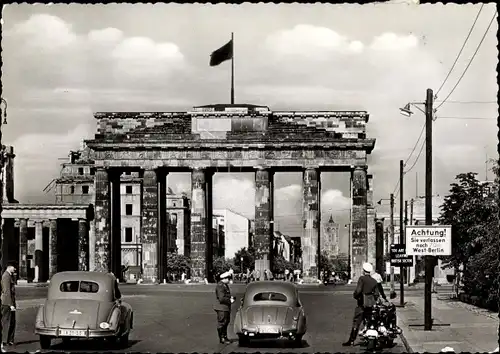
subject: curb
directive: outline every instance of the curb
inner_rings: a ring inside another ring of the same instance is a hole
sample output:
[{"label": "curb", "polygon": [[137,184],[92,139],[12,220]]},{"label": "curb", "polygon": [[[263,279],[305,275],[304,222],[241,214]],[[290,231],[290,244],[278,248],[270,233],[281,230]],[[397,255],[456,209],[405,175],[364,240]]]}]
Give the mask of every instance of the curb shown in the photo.
[{"label": "curb", "polygon": [[402,332],[399,336],[405,348],[407,354],[408,353],[414,353],[414,352],[403,333]]}]

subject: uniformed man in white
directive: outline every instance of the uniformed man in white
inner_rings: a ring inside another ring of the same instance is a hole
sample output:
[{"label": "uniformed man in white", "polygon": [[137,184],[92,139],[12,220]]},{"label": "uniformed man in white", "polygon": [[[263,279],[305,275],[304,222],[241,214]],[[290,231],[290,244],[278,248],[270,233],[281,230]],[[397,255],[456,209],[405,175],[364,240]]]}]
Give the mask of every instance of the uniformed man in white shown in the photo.
[{"label": "uniformed man in white", "polygon": [[231,294],[230,289],[228,284],[230,278],[233,274],[232,269],[219,275],[219,280],[216,286],[215,292],[216,298],[214,305],[214,309],[217,314],[217,329],[219,340],[221,344],[226,344],[230,342],[227,336],[227,330],[230,320],[231,306],[235,299]]}]

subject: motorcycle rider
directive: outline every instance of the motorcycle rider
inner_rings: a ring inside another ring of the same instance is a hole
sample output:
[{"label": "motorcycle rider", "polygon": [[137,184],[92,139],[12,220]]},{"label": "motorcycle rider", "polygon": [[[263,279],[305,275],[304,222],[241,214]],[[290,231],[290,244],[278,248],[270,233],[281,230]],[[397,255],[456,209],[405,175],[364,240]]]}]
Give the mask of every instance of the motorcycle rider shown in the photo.
[{"label": "motorcycle rider", "polygon": [[397,330],[399,329],[397,326],[397,319],[395,313],[395,305],[387,300],[387,299],[382,286],[383,280],[381,275],[375,271],[372,275],[372,279],[373,277],[377,282],[377,287],[380,294],[379,300],[382,306],[383,306],[388,310],[388,314],[387,323]]},{"label": "motorcycle rider", "polygon": [[374,305],[377,297],[379,296],[378,285],[377,281],[370,275],[373,271],[373,266],[369,263],[363,263],[363,275],[358,280],[357,286],[352,296],[357,300],[357,304],[354,315],[352,329],[348,341],[341,344],[344,346],[350,346],[354,344],[359,331],[359,329],[364,319],[371,311],[372,306]]}]

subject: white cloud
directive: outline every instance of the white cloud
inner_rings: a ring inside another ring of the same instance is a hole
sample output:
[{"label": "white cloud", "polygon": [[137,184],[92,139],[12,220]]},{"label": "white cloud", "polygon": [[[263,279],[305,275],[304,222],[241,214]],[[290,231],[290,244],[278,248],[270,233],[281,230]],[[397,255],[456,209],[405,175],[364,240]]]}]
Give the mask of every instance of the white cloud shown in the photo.
[{"label": "white cloud", "polygon": [[72,26],[55,16],[44,14],[34,14],[26,21],[18,24],[13,28],[13,33],[21,35],[26,39],[26,43],[30,46],[52,50],[53,49],[58,49],[72,44],[77,38],[76,34],[72,30]]},{"label": "white cloud", "polygon": [[16,177],[15,182],[16,186],[15,191],[16,198],[22,202],[32,197],[41,195],[44,188],[54,177],[57,177],[60,167],[60,158],[66,157],[70,150],[76,149],[80,147],[82,138],[90,136],[94,133],[94,127],[87,124],[81,124],[64,134],[38,134],[34,133],[22,135],[13,142],[16,156],[15,161],[15,173]]},{"label": "white cloud", "polygon": [[375,37],[372,42],[370,46],[371,49],[379,51],[390,51],[405,50],[418,47],[418,38],[412,34],[408,35],[398,35],[391,32],[387,32]]},{"label": "white cloud", "polygon": [[351,199],[344,196],[342,191],[334,189],[330,189],[322,193],[321,200],[321,206],[322,214],[328,213],[329,214],[342,214],[346,213],[350,210],[351,206]]},{"label": "white cloud", "polygon": [[255,213],[255,188],[253,180],[250,177],[246,178],[234,178],[227,174],[222,174],[214,176],[213,191],[213,209],[222,209],[226,208],[243,215],[249,218],[253,218]]},{"label": "white cloud", "polygon": [[120,41],[123,37],[123,32],[117,28],[108,27],[108,28],[97,30],[93,30],[89,32],[87,36],[89,41],[101,44],[109,45],[111,43],[115,43]]},{"label": "white cloud", "polygon": [[315,26],[306,24],[300,24],[291,29],[279,31],[269,36],[266,41],[270,49],[279,55],[293,55],[304,56],[310,59],[323,59],[325,54],[334,52],[351,53],[360,53],[363,49],[363,44],[359,41],[352,41],[347,38],[328,28]]}]

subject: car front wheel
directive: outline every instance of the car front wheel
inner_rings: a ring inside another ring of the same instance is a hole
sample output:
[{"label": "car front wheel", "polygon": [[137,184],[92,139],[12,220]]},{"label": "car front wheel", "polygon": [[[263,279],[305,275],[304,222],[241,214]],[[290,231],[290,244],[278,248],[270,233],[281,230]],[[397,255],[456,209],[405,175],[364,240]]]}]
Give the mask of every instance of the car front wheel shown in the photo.
[{"label": "car front wheel", "polygon": [[248,346],[249,343],[249,339],[245,336],[243,335],[239,335],[238,338],[238,344],[241,348],[242,347]]},{"label": "car front wheel", "polygon": [[43,335],[40,335],[39,340],[41,349],[49,349],[51,345],[51,337]]}]

